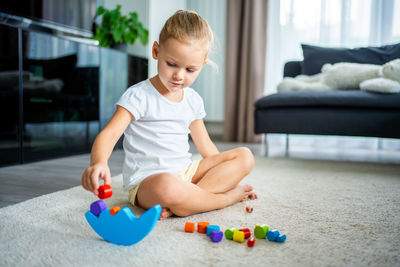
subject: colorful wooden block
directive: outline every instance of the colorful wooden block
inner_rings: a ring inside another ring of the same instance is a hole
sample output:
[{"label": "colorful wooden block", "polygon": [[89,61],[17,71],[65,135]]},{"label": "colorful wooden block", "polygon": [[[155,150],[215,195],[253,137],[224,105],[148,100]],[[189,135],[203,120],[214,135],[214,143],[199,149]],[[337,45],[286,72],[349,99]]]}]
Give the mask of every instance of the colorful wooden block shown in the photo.
[{"label": "colorful wooden block", "polygon": [[264,224],[260,225],[261,224],[256,224],[254,231],[254,233],[255,237],[259,239],[263,239],[265,238],[267,233],[269,229],[268,225]]},{"label": "colorful wooden block", "polygon": [[214,242],[219,242],[221,241],[223,236],[223,232],[221,231],[212,231],[209,236],[210,236],[211,240]]},{"label": "colorful wooden block", "polygon": [[99,200],[94,202],[90,205],[90,212],[91,212],[96,216],[98,217],[101,212],[107,208],[106,204],[103,200]]},{"label": "colorful wooden block", "polygon": [[249,228],[244,228],[242,229],[238,229],[243,232],[244,232],[245,236],[245,239],[247,239],[251,236],[251,232]]},{"label": "colorful wooden block", "polygon": [[233,240],[237,242],[243,243],[244,241],[244,232],[240,231],[241,230],[236,230],[235,232],[234,230],[233,236]]},{"label": "colorful wooden block", "polygon": [[209,224],[210,226],[210,223],[208,222],[199,222],[197,226],[199,234],[200,233],[206,233],[206,229]]},{"label": "colorful wooden block", "polygon": [[248,239],[247,244],[248,247],[253,247],[255,243],[255,239],[256,238],[252,237]]},{"label": "colorful wooden block", "polygon": [[193,233],[195,230],[195,223],[191,222],[186,222],[185,225],[185,232],[189,232]]},{"label": "colorful wooden block", "polygon": [[285,234],[281,234],[277,237],[276,242],[281,243],[285,241],[286,239],[286,235]]},{"label": "colorful wooden block", "polygon": [[230,228],[226,230],[224,234],[225,234],[226,239],[231,240],[233,239],[233,234],[235,230],[238,230],[235,228]]},{"label": "colorful wooden block", "polygon": [[132,245],[140,241],[144,238],[151,232],[158,221],[162,209],[160,205],[155,205],[139,217],[135,217],[132,211],[127,207],[122,208],[116,215],[111,215],[107,209],[100,213],[99,217],[95,216],[92,212],[88,211],[85,214],[86,220],[95,232],[105,240],[114,244],[127,246]]},{"label": "colorful wooden block", "polygon": [[253,212],[253,207],[249,206],[246,206],[246,212],[250,213]]},{"label": "colorful wooden block", "polygon": [[278,237],[280,234],[278,230],[277,229],[273,229],[273,230],[268,231],[266,236],[269,241],[276,241]]},{"label": "colorful wooden block", "polygon": [[108,198],[112,196],[112,190],[111,185],[107,184],[103,184],[105,185],[101,185],[98,190],[98,196],[101,200],[102,199]]},{"label": "colorful wooden block", "polygon": [[115,215],[118,211],[120,211],[121,208],[118,206],[114,206],[116,207],[111,208],[109,212],[110,212],[111,215]]},{"label": "colorful wooden block", "polygon": [[208,225],[206,228],[206,232],[207,236],[210,236],[210,233],[213,231],[220,231],[220,227],[217,225]]}]

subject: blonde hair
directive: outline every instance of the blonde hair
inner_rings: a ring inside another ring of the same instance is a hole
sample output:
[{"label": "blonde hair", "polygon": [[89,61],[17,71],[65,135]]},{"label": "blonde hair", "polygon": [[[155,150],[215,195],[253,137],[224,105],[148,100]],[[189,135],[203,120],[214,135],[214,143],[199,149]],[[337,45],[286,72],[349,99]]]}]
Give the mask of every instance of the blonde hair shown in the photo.
[{"label": "blonde hair", "polygon": [[170,38],[174,38],[182,42],[189,42],[192,40],[207,41],[206,54],[206,58],[213,43],[213,33],[208,23],[199,15],[194,11],[178,10],[166,21],[160,33],[159,37],[159,41],[160,45]]}]

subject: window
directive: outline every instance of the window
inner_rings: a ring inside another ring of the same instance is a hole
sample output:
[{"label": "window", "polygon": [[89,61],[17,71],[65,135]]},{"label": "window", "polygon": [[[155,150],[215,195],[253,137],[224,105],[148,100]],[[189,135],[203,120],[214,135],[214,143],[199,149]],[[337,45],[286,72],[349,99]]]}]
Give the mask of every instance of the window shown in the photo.
[{"label": "window", "polygon": [[320,46],[341,47],[378,46],[393,43],[400,42],[400,0],[279,0],[269,1],[268,30],[265,90],[265,94],[276,92],[276,86],[282,79],[283,67],[284,63],[290,60],[302,60],[301,42]]}]

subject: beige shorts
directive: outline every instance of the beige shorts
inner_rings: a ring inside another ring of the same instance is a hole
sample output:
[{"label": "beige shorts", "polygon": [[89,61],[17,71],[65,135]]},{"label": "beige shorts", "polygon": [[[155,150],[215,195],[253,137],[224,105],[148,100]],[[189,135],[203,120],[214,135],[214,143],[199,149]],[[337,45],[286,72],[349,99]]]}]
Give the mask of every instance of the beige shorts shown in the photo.
[{"label": "beige shorts", "polygon": [[[201,160],[193,160],[188,166],[186,170],[178,173],[177,176],[180,180],[191,182],[193,177],[195,174],[199,165],[200,161]],[[129,201],[133,206],[137,206],[136,197],[139,187],[141,183],[138,184],[129,190]]]}]

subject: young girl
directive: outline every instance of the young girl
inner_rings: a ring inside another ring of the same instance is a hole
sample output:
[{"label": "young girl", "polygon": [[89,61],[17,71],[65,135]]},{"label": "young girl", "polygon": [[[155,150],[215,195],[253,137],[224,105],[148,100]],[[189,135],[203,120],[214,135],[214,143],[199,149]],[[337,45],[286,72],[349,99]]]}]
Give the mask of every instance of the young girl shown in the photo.
[{"label": "young girl", "polygon": [[[129,201],[134,205],[147,209],[157,204],[163,207],[160,220],[172,215],[184,216],[223,208],[248,198],[253,199],[257,198],[250,185],[237,185],[254,167],[254,159],[250,150],[242,147],[220,153],[209,137],[203,121],[205,113],[202,99],[190,86],[195,80],[206,63],[208,54],[213,40],[213,35],[208,23],[195,12],[179,10],[167,20],[159,36],[159,42],[154,42],[152,49],[152,57],[158,61],[158,74],[127,89],[116,105],[116,111],[106,126],[96,138],[92,148],[90,165],[82,174],[82,187],[98,195],[99,178],[103,179],[105,184],[111,184],[111,176],[107,162],[118,139],[124,133],[123,143],[125,154],[123,170],[124,189],[129,190]],[[203,159],[191,161],[188,139],[189,132]]]}]

